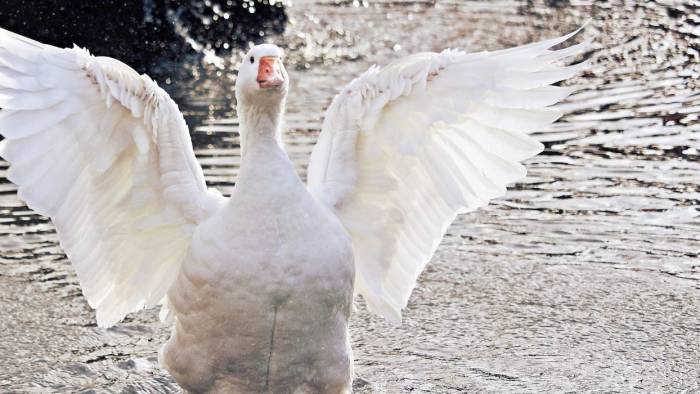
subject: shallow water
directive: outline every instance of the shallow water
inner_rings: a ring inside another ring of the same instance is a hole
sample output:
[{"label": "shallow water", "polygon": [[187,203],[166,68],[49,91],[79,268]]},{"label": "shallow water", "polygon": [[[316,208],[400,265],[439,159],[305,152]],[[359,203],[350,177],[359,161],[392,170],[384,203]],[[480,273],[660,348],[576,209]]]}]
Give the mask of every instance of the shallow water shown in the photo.
[{"label": "shallow water", "polygon": [[[285,34],[274,39],[285,46],[293,91],[289,97],[286,140],[288,150],[302,175],[326,106],[339,88],[370,65],[414,52],[454,47],[470,50],[495,49],[568,33],[589,18],[593,19],[581,37],[595,37],[591,70],[567,83],[583,88],[560,106],[568,114],[550,129],[537,134],[548,150],[528,162],[529,176],[485,209],[459,217],[420,280],[400,327],[391,327],[361,307],[352,321],[358,392],[455,393],[477,391],[700,391],[700,171],[699,6],[694,2],[650,2],[643,5],[609,5],[583,1],[516,2],[313,2],[295,2],[286,8],[290,19]],[[76,278],[58,245],[52,224],[27,209],[15,196],[15,187],[3,179],[0,185],[0,316],[0,390],[24,392],[178,392],[177,385],[157,366],[156,351],[169,335],[151,310],[131,316],[123,323],[106,331],[95,327],[94,314],[82,299]],[[235,52],[232,58],[208,58],[204,65],[193,59],[156,69],[159,82],[170,91],[186,115],[208,183],[230,193],[239,164],[237,126],[233,104]],[[0,176],[7,167],[0,161]]]}]

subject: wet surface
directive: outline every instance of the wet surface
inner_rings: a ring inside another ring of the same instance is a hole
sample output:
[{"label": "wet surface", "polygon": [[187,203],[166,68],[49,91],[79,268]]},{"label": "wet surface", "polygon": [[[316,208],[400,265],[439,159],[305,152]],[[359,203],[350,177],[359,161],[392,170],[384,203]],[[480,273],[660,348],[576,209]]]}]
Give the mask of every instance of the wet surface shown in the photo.
[{"label": "wet surface", "polygon": [[[356,392],[456,393],[478,391],[700,391],[700,122],[699,72],[700,20],[695,2],[650,2],[643,5],[609,5],[573,0],[569,2],[361,2],[295,2],[289,7],[287,31],[276,40],[285,46],[292,85],[287,118],[287,148],[302,175],[321,123],[322,114],[336,90],[371,65],[413,52],[458,47],[470,50],[496,49],[563,34],[592,18],[582,37],[595,37],[591,70],[567,83],[583,87],[561,106],[568,114],[550,129],[537,134],[548,150],[528,162],[529,176],[485,209],[459,217],[418,283],[400,328],[390,326],[360,307],[351,324],[357,371]],[[157,365],[156,354],[169,332],[156,319],[156,311],[145,311],[106,331],[95,327],[94,315],[81,295],[74,273],[60,250],[52,224],[28,210],[15,196],[15,187],[3,180],[0,184],[0,354],[0,391],[41,392],[53,391],[178,392],[176,384]],[[203,66],[196,61],[166,65],[156,73],[186,114],[208,182],[230,193],[239,164],[237,126],[233,107],[234,59],[206,58]],[[0,176],[7,168],[0,161]]]},{"label": "wet surface", "polygon": [[207,0],[142,0],[138,1],[104,0],[97,2],[87,2],[80,0],[33,0],[30,4],[24,0],[3,0],[0,4],[0,27],[44,43],[61,47],[71,47],[75,45],[87,48],[96,56],[116,57],[139,72],[152,69],[166,60],[179,61],[198,52],[211,55],[230,51],[234,47],[243,46],[250,42],[261,43],[267,35],[283,33],[287,20],[283,2],[276,0],[228,0],[219,2]]}]

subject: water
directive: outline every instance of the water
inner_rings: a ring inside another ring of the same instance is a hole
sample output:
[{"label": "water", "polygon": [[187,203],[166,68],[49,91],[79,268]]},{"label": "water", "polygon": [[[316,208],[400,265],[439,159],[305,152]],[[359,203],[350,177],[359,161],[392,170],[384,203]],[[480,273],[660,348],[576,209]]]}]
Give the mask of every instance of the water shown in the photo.
[{"label": "water", "polygon": [[[569,82],[583,89],[561,105],[568,114],[549,130],[536,134],[548,147],[544,153],[528,162],[529,176],[485,209],[458,218],[413,293],[402,327],[391,327],[361,307],[351,322],[357,374],[356,392],[456,393],[478,391],[700,391],[700,175],[699,4],[695,2],[649,2],[638,5],[606,4],[573,0],[569,2],[369,2],[295,2],[287,7],[289,22],[284,35],[273,38],[285,46],[292,85],[287,118],[286,146],[302,175],[321,123],[322,112],[340,87],[369,66],[417,51],[457,47],[469,50],[495,49],[562,34],[593,18],[582,37],[595,37],[591,70]],[[0,182],[0,317],[0,390],[27,392],[178,392],[176,384],[157,366],[156,351],[169,335],[151,310],[128,317],[124,323],[106,331],[95,327],[94,315],[81,296],[76,278],[60,249],[51,223],[29,211],[15,196],[15,186]],[[209,183],[229,193],[239,165],[239,144],[233,98],[233,65],[241,54],[234,50],[231,56],[164,64],[155,74],[180,105],[191,128],[196,151]]]}]

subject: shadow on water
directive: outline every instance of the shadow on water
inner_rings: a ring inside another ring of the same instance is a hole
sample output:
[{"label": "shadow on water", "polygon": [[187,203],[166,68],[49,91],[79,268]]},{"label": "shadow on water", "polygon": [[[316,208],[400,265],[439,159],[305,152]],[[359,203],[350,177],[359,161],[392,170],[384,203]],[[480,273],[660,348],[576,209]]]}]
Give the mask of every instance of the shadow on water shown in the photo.
[{"label": "shadow on water", "polygon": [[218,55],[224,55],[234,49],[263,41],[268,34],[281,34],[287,22],[287,16],[282,2],[273,0],[268,1],[238,0],[205,1],[147,0],[138,1],[106,0],[91,2],[76,0],[57,1],[43,0],[28,2],[24,0],[5,0],[0,8],[0,26],[39,41],[61,47],[70,47],[74,44],[87,48],[95,55],[115,57],[128,64],[140,72],[152,71],[154,67],[164,60],[177,60],[186,55],[208,53]]}]

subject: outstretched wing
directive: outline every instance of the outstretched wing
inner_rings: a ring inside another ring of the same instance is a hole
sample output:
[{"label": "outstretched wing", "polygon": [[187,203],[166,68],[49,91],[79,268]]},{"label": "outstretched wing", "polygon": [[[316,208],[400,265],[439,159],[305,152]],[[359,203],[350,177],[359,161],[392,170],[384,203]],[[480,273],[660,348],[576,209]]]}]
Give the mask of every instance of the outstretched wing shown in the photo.
[{"label": "outstretched wing", "polygon": [[587,43],[553,51],[548,49],[572,37],[576,32],[563,37],[500,51],[468,54],[453,50],[409,56],[382,68],[374,67],[345,87],[334,99],[327,111],[321,134],[312,154],[308,175],[308,186],[313,195],[336,212],[351,236],[356,263],[356,291],[363,295],[370,309],[393,321],[399,321],[418,277],[434,253],[448,227],[458,213],[473,211],[506,192],[506,185],[524,177],[526,170],[519,162],[542,152],[542,144],[525,134],[548,125],[562,115],[556,110],[547,107],[570,95],[573,89],[549,85],[575,75],[585,65],[561,66],[561,62],[582,51]]},{"label": "outstretched wing", "polygon": [[223,198],[218,194],[207,190],[201,168],[195,158],[186,124],[175,103],[148,77],[111,58],[94,57],[81,48],[61,49],[38,43],[0,28],[0,134],[5,137],[0,146],[0,155],[11,164],[7,177],[18,186],[18,195],[35,211],[51,218],[57,229],[60,242],[76,269],[83,292],[96,311],[99,326],[112,326],[128,313],[160,303],[176,276],[189,245],[194,226],[218,208]]}]

